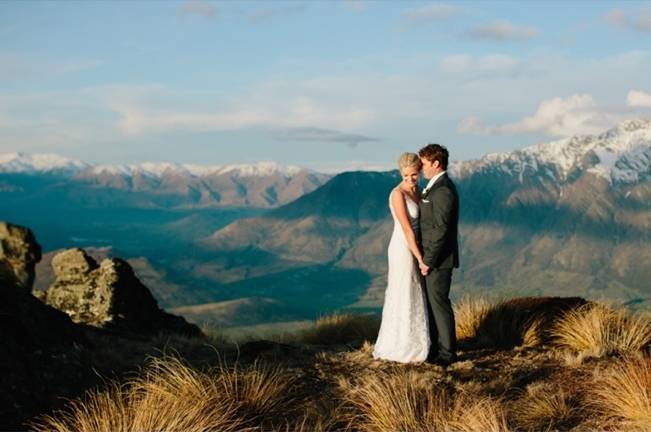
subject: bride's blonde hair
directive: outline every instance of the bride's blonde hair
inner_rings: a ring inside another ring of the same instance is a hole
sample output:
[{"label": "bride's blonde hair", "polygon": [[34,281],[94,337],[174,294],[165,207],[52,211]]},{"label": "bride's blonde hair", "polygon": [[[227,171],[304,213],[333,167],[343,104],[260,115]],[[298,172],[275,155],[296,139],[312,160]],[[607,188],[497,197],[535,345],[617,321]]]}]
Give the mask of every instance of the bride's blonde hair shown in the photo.
[{"label": "bride's blonde hair", "polygon": [[411,167],[415,167],[420,169],[421,163],[419,156],[414,153],[406,152],[402,153],[398,160],[398,166],[401,173],[404,168]]}]

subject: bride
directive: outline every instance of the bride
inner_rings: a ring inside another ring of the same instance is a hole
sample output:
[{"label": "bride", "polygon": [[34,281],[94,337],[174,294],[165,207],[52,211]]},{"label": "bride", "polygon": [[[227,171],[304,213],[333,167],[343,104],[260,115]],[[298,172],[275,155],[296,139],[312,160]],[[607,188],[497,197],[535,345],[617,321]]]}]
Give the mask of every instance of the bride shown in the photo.
[{"label": "bride", "polygon": [[425,361],[429,352],[430,340],[425,295],[422,285],[422,279],[419,267],[427,269],[417,242],[419,234],[419,194],[417,183],[421,165],[418,155],[411,153],[403,153],[399,159],[398,164],[402,178],[401,183],[393,189],[390,195],[389,204],[394,223],[394,228],[388,248],[388,284],[386,289],[380,329],[373,353],[373,358],[408,363]]}]

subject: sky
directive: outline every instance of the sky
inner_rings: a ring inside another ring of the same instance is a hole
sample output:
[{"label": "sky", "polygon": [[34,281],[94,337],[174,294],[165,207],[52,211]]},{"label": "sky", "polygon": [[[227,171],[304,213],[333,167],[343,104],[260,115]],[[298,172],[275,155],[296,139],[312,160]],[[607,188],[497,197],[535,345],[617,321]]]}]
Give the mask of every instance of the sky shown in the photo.
[{"label": "sky", "polygon": [[0,152],[54,153],[92,163],[136,163],[151,161],[218,165],[272,161],[326,171],[393,168],[400,154],[434,141],[447,146],[453,160],[474,159],[488,153],[508,151],[577,134],[599,133],[628,118],[651,117],[651,2],[531,1],[494,2],[338,1],[5,1],[0,2]]}]

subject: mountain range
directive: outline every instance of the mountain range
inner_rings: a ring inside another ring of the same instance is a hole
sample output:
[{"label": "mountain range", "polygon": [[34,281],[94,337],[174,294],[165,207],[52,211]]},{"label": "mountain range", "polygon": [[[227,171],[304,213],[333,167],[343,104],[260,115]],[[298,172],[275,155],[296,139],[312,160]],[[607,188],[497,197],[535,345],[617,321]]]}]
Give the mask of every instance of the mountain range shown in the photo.
[{"label": "mountain range", "polygon": [[[334,176],[264,164],[236,168],[194,168],[171,164],[114,165],[110,170],[55,156],[14,154],[0,157],[0,212],[5,219],[34,228],[48,256],[60,248],[79,246],[127,259],[164,308],[175,308],[199,322],[224,326],[310,319],[345,307],[378,311],[383,301],[387,268],[386,249],[393,224],[388,209],[388,192],[401,181],[398,172],[346,172]],[[459,191],[461,203],[461,266],[453,277],[452,297],[481,292],[491,295],[578,295],[590,298],[604,297],[642,305],[651,297],[651,120],[628,120],[601,134],[571,137],[510,152],[490,154],[476,160],[452,162],[448,170]],[[47,263],[42,266],[36,282],[48,280]],[[263,189],[276,185],[274,202]]]},{"label": "mountain range", "polygon": [[[629,120],[599,135],[572,137],[511,152],[485,155],[482,159],[452,163],[448,170],[459,191],[461,203],[461,268],[454,274],[453,297],[480,291],[490,294],[556,294],[614,298],[633,303],[645,302],[651,294],[651,120]],[[328,264],[330,268],[363,270],[368,276],[367,285],[354,307],[379,308],[382,304],[387,272],[386,249],[393,223],[389,215],[387,199],[389,192],[400,180],[397,172],[378,173],[355,172],[340,174],[321,187],[291,203],[259,216],[237,220],[199,241],[201,247],[212,252],[231,255],[230,265],[211,264],[212,275],[238,275],[238,262],[245,263],[247,275],[255,274],[259,283],[285,269]],[[310,291],[311,280],[288,280]],[[254,252],[265,259],[257,261],[235,258],[251,256]]]},{"label": "mountain range", "polygon": [[21,200],[29,199],[25,195],[41,193],[37,198],[50,198],[55,196],[69,203],[105,207],[158,208],[223,208],[242,207],[271,208],[287,203],[317,188],[332,176],[295,166],[283,166],[273,162],[263,162],[245,165],[198,165],[161,162],[149,162],[125,165],[90,164],[79,160],[66,158],[55,154],[28,154],[18,152],[0,155],[0,191],[7,193],[11,200],[11,194],[18,194]]}]

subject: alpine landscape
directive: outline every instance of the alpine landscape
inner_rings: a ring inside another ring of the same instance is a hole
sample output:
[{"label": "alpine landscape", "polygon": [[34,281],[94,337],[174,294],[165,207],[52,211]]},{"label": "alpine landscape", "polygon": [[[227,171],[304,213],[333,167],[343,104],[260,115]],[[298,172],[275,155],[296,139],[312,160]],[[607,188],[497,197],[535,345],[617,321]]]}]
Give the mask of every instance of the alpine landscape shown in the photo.
[{"label": "alpine landscape", "polygon": [[[271,163],[237,167],[190,167],[151,163],[138,166],[93,166],[51,155],[4,155],[0,166],[3,189],[2,211],[13,221],[33,228],[47,250],[37,269],[36,289],[45,289],[53,281],[49,263],[58,249],[80,246],[103,256],[112,255],[127,258],[164,307],[178,310],[201,325],[223,328],[275,322],[309,320],[337,310],[380,311],[386,279],[386,250],[392,226],[387,200],[388,193],[399,180],[397,172],[346,172],[332,176],[294,167],[284,168]],[[571,294],[598,299],[613,299],[638,307],[648,301],[650,273],[649,225],[651,221],[649,171],[651,164],[651,121],[632,119],[596,136],[576,136],[507,153],[487,155],[480,159],[453,163],[449,171],[458,184],[462,202],[461,235],[463,266],[454,279],[453,296],[458,299],[469,293],[497,296],[553,295]],[[47,213],[36,211],[39,206],[49,209]]]},{"label": "alpine landscape", "polygon": [[103,2],[3,0],[0,9],[0,431],[71,432],[634,432],[651,431],[651,4],[650,0],[537,2],[404,0],[275,1],[169,0]]},{"label": "alpine landscape", "polygon": [[[247,394],[232,393],[232,406],[205,406],[185,423],[171,415],[163,424],[200,430],[235,430],[262,422],[263,427],[325,430],[349,427],[365,430],[440,427],[462,430],[536,429],[545,423],[562,429],[603,425],[606,417],[589,418],[590,404],[611,402],[601,399],[613,381],[595,377],[599,391],[570,389],[595,367],[605,368],[611,355],[626,355],[651,341],[651,322],[620,308],[645,309],[649,298],[650,226],[651,120],[629,120],[597,136],[576,136],[507,153],[454,163],[449,170],[457,183],[463,205],[461,232],[463,270],[455,275],[453,291],[463,361],[446,373],[437,366],[406,370],[372,360],[370,354],[383,299],[386,269],[385,248],[391,228],[386,196],[399,179],[397,172],[345,172],[333,176],[264,163],[235,169],[171,166],[94,167],[52,155],[5,154],[2,166],[2,211],[16,222],[34,227],[36,238],[44,238],[42,252],[31,231],[9,224],[4,227],[5,281],[25,285],[5,300],[7,316],[27,326],[27,316],[16,316],[16,307],[39,319],[39,326],[55,325],[61,345],[49,340],[35,360],[22,342],[17,358],[40,371],[15,375],[8,385],[35,389],[38,381],[50,387],[44,394],[75,396],[95,382],[90,369],[127,376],[135,365],[146,365],[150,378],[139,378],[132,389],[90,394],[93,411],[74,405],[65,417],[42,417],[31,425],[39,430],[98,430],[78,422],[131,422],[125,430],[153,424],[130,417],[145,407],[128,393],[135,390],[159,399],[160,385],[188,386],[194,380],[243,380]],[[394,409],[404,395],[382,400],[388,386],[406,386],[410,398],[440,398],[399,418],[385,418],[376,409]],[[18,416],[3,412],[3,422],[14,426],[47,408],[49,401],[5,394],[18,409]],[[615,379],[648,379],[646,366],[633,358]],[[416,380],[424,374],[443,387],[435,397]],[[334,392],[336,404],[325,405],[318,395],[323,391]],[[218,371],[197,372],[215,361],[214,354],[222,358]],[[45,328],[33,327],[32,344],[39,344]],[[127,404],[121,418],[106,402]],[[222,416],[218,421],[201,412],[207,409]],[[47,200],[48,213],[33,211]],[[528,394],[509,393],[509,388],[527,389]],[[200,326],[161,311],[160,306]],[[184,403],[197,404],[191,395],[181,397]],[[294,409],[306,417],[286,417]],[[286,392],[304,401],[297,406]],[[471,404],[462,415],[458,404]],[[547,397],[547,388],[562,392]],[[276,364],[271,370],[258,361]],[[635,425],[647,425],[644,415]],[[230,370],[229,361],[243,368]],[[121,346],[109,355],[108,346]],[[26,294],[33,280],[33,295]]]}]

